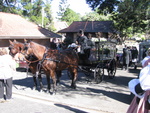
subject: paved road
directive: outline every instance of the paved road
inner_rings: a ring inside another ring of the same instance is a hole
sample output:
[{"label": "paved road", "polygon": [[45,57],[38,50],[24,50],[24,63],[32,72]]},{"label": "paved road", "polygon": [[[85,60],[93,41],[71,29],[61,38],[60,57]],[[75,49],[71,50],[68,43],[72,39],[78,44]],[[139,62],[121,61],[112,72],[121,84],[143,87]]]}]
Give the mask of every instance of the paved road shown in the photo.
[{"label": "paved road", "polygon": [[[62,76],[60,85],[58,86],[58,90],[56,95],[51,95],[45,92],[40,92],[36,90],[32,90],[32,75],[27,77],[25,72],[17,72],[17,73],[14,77],[14,79],[13,84],[14,82],[13,91],[13,100],[9,102],[1,103],[0,104],[1,113],[61,113],[114,113],[125,113],[130,103],[130,93],[127,86],[128,82],[133,78],[136,78],[140,70],[140,67],[136,70],[130,69],[129,72],[122,70],[118,69],[116,75],[114,79],[109,79],[106,75],[102,83],[98,84],[96,84],[92,82],[87,82],[87,79],[84,74],[80,72],[79,75],[77,84],[77,88],[76,90],[72,89],[69,87],[71,82],[66,75],[66,71],[63,72],[63,76]],[[46,89],[46,80],[44,75],[43,80]],[[105,74],[107,74],[106,71]]]}]

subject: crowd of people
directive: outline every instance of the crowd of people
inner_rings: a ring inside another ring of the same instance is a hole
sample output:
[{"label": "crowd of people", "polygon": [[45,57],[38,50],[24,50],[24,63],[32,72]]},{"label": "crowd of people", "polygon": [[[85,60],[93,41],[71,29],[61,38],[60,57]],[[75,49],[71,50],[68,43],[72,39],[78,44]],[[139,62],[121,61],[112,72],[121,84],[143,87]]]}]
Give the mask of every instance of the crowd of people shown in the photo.
[{"label": "crowd of people", "polygon": [[134,46],[126,46],[125,44],[125,46],[122,51],[123,51],[123,54],[121,56],[117,56],[117,62],[119,62],[119,65],[121,61],[122,63],[122,70],[128,70],[129,66],[134,66],[135,70],[137,66],[138,55],[138,51],[136,47]]},{"label": "crowd of people", "polygon": [[63,46],[65,46],[65,42],[61,42],[59,39],[53,38],[53,39],[50,44],[50,48],[59,50],[63,50],[65,47],[65,49],[68,48],[73,48],[77,50],[75,51],[77,51],[80,58],[82,62],[82,63],[87,64],[89,63],[89,58],[91,54],[92,51],[95,51],[95,43],[91,40],[92,38],[91,34],[87,34],[89,35],[87,36],[84,35],[84,31],[81,29],[80,29],[77,34],[77,38],[75,42],[71,44],[66,47]]}]

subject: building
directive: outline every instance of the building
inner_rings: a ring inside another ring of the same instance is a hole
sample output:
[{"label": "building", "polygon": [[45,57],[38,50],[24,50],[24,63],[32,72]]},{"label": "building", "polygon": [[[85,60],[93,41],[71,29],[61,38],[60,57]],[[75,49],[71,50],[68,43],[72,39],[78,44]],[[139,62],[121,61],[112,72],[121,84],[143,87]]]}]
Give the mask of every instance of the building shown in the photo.
[{"label": "building", "polygon": [[70,26],[66,28],[59,31],[58,32],[58,33],[65,34],[67,38],[71,38],[69,39],[73,41],[73,42],[75,41],[77,37],[77,33],[80,29],[84,30],[85,35],[88,36],[89,33],[90,35],[91,33],[92,37],[96,37],[97,32],[99,35],[99,37],[108,39],[109,38],[109,34],[113,34],[116,33],[114,29],[114,26],[113,21],[74,21]]},{"label": "building", "polygon": [[57,32],[68,27],[68,26],[67,22],[63,21],[55,21],[54,24],[55,29],[56,27],[56,32]]},{"label": "building", "polygon": [[48,46],[49,46],[51,37],[52,38],[61,38],[61,36],[53,32],[39,26],[34,23],[30,22],[22,17],[18,15],[14,14],[7,13],[3,12],[0,12],[0,47],[8,47],[9,45],[9,40],[13,40],[15,39],[20,42],[24,42],[24,39],[31,40],[43,45]]}]

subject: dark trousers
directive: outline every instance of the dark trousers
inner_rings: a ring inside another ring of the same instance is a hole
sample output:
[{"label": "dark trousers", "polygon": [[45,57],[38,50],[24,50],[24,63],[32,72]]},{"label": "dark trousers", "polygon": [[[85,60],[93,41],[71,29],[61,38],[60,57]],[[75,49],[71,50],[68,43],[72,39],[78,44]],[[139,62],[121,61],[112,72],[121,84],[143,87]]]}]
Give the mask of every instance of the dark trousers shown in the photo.
[{"label": "dark trousers", "polygon": [[[11,99],[12,95],[12,78],[8,78],[10,79],[0,80],[0,98],[4,98],[4,91],[6,91],[5,93],[6,95],[5,94],[5,99]],[[5,90],[4,89],[5,87]]]},{"label": "dark trousers", "polygon": [[86,56],[86,59],[88,59],[90,55],[90,49],[84,49],[84,52]]},{"label": "dark trousers", "polygon": [[129,64],[123,63],[123,65],[122,69],[128,70]]},{"label": "dark trousers", "polygon": [[[140,95],[141,95],[145,92],[141,87],[140,83],[138,83],[135,87],[135,92]],[[136,99],[136,103],[139,104],[140,98],[137,97]]]}]

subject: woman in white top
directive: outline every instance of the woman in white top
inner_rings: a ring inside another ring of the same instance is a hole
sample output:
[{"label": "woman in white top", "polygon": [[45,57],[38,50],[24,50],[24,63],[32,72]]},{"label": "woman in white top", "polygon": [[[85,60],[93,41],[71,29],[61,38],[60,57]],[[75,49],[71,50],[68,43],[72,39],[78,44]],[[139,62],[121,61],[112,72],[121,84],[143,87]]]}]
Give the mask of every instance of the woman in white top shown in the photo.
[{"label": "woman in white top", "polygon": [[[4,48],[0,50],[0,98],[2,103],[3,99],[8,100],[6,99],[11,99],[12,97],[12,81],[13,75],[16,70],[16,63],[14,59],[13,59],[11,55],[9,55],[7,50]],[[4,90],[4,86],[6,89],[7,90]],[[6,93],[3,92],[6,91]],[[7,95],[4,95],[5,94]]]},{"label": "woman in white top", "polygon": [[142,93],[147,90],[150,89],[150,81],[149,83],[150,79],[150,49],[148,49],[146,53],[147,55],[142,61],[142,65],[143,69],[141,70],[139,75],[139,79],[132,79],[129,83],[129,88],[132,93],[136,96],[140,98],[144,97],[142,96],[144,95],[140,95],[138,94]]},{"label": "woman in white top", "polygon": [[150,58],[150,48],[149,48],[146,53],[147,55],[142,61],[142,67],[144,67],[148,64],[145,64],[147,60],[148,61]]}]

